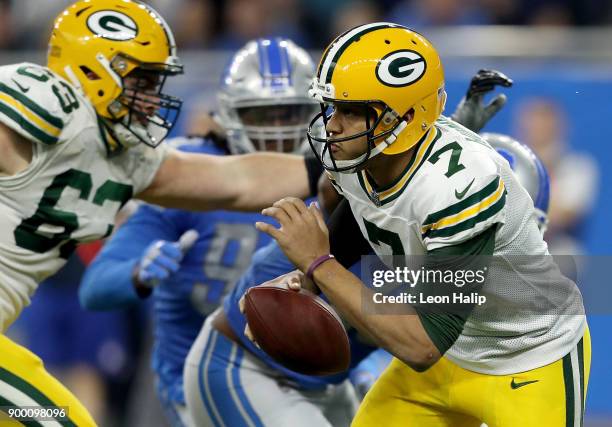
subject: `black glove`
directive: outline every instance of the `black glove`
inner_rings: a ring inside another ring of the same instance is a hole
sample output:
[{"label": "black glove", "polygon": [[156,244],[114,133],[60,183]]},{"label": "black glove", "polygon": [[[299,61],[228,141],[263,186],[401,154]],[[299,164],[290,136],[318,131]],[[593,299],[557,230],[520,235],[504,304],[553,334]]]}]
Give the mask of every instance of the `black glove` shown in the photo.
[{"label": "black glove", "polygon": [[484,69],[480,69],[472,79],[465,96],[460,102],[451,118],[474,132],[479,132],[494,115],[505,105],[507,98],[505,94],[499,94],[487,105],[484,104],[484,95],[494,90],[496,86],[511,87],[514,82],[504,74],[496,70]]}]

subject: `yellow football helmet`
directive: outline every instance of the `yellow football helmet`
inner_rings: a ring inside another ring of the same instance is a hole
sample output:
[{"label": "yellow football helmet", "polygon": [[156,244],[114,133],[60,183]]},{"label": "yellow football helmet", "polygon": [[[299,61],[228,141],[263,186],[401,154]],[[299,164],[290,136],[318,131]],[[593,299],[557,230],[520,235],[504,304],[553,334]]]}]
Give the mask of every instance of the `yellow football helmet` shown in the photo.
[{"label": "yellow football helmet", "polygon": [[[364,165],[367,160],[381,153],[392,155],[410,150],[426,134],[443,111],[446,99],[443,68],[438,53],[428,40],[418,33],[400,25],[382,22],[358,26],[337,37],[327,48],[322,57],[309,94],[321,103],[322,111],[312,121],[307,134],[312,148],[319,157],[326,169],[341,172],[351,173]],[[330,103],[347,103],[364,105],[364,111],[374,109],[376,118],[371,124],[366,117],[366,131],[340,139],[321,136],[317,125],[321,119],[326,126],[329,116],[326,111]],[[364,137],[368,138],[368,151],[354,160],[335,160],[330,150],[330,144]],[[403,117],[412,112],[412,119],[407,121]],[[315,143],[322,143],[324,147],[315,147]]]},{"label": "yellow football helmet", "polygon": [[[78,87],[92,103],[97,113],[120,142],[125,145],[132,145],[140,141],[152,146],[158,145],[176,122],[182,103],[180,99],[161,93],[166,76],[182,73],[183,68],[176,54],[176,47],[172,32],[162,17],[149,6],[137,0],[81,0],[68,7],[55,20],[48,48],[48,67]],[[127,76],[147,77],[148,81],[138,81],[130,87],[125,86]]]}]

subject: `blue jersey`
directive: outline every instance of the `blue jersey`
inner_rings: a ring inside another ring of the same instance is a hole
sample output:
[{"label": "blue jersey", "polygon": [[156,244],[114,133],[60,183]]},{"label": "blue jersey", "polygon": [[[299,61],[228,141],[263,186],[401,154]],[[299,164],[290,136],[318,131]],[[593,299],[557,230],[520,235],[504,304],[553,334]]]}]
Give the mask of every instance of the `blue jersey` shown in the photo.
[{"label": "blue jersey", "polygon": [[360,396],[365,396],[366,393],[387,367],[392,359],[392,355],[385,350],[380,348],[361,361],[350,373],[350,379]]},{"label": "blue jersey", "polygon": [[[223,297],[235,283],[250,263],[254,251],[271,240],[266,234],[258,232],[253,225],[255,221],[272,222],[269,218],[259,214],[222,211],[194,212],[143,205],[117,231],[91,265],[82,282],[80,294],[82,304],[92,309],[110,309],[138,301],[131,282],[132,271],[151,242],[158,240],[177,241],[186,230],[194,229],[199,232],[198,240],[185,255],[178,272],[153,289],[153,303],[155,318],[155,346],[153,354],[153,367],[159,378],[160,386],[172,401],[184,403],[182,377],[184,361],[203,324],[204,318],[218,307]],[[180,146],[180,150],[213,154],[225,154],[210,142],[202,139],[191,139],[189,144]]]},{"label": "blue jersey", "polygon": [[[334,384],[344,381],[348,376],[348,372],[326,377],[303,375],[290,370],[275,362],[264,352],[255,346],[244,334],[246,319],[239,309],[239,301],[246,291],[250,288],[289,272],[295,270],[294,265],[286,257],[276,242],[272,241],[266,246],[258,250],[253,257],[251,265],[240,279],[229,295],[224,298],[223,307],[232,328],[242,345],[268,365],[281,372],[299,387],[307,389],[323,388],[329,384]],[[376,349],[362,340],[355,329],[349,327],[348,332],[351,349],[351,369]],[[352,272],[359,276],[359,263],[351,268]]]}]

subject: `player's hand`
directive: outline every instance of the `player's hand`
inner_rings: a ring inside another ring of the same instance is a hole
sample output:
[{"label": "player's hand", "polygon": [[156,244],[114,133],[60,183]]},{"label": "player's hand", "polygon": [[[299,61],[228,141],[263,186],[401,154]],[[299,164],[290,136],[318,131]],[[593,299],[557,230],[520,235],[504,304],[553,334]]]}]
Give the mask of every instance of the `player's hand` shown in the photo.
[{"label": "player's hand", "polygon": [[[320,291],[313,281],[306,277],[305,274],[298,270],[293,271],[285,274],[263,283],[257,286],[276,286],[290,289],[297,292],[301,289],[306,289],[316,294],[320,293]],[[244,332],[245,336],[257,346],[259,347],[255,340],[247,322]],[[245,312],[245,294],[239,299],[239,310],[244,316]]]},{"label": "player's hand", "polygon": [[507,98],[505,94],[500,94],[493,98],[491,102],[485,105],[484,100],[484,96],[488,93],[494,90],[496,86],[511,87],[514,82],[504,74],[496,70],[484,69],[480,69],[472,79],[466,95],[460,102],[451,118],[455,121],[475,132],[479,132],[498,111],[505,105]]},{"label": "player's hand", "polygon": [[[299,291],[301,288],[301,279],[300,275],[304,276],[298,269],[293,271],[277,277],[271,280],[265,282],[256,286],[274,286],[285,287],[294,290]],[[245,294],[243,294],[239,301],[239,309],[242,314],[244,314],[245,300]]]},{"label": "player's hand", "polygon": [[166,280],[180,268],[180,264],[186,252],[191,248],[198,238],[199,234],[196,230],[191,229],[185,232],[176,242],[172,242],[161,240],[157,240],[147,247],[135,271],[135,278],[139,285],[151,288],[157,285],[162,281]]},{"label": "player's hand", "polygon": [[308,206],[299,198],[289,197],[277,201],[273,206],[263,210],[262,214],[275,218],[280,224],[280,229],[263,222],[256,222],[257,229],[268,234],[275,239],[289,260],[301,271],[305,272],[314,260],[330,253],[329,233],[322,214],[316,204],[312,203]]},{"label": "player's hand", "polygon": [[[285,274],[256,286],[275,286],[293,290],[297,292],[302,289],[305,289],[316,294],[320,294],[320,290],[313,281],[309,279],[306,275],[299,270],[295,270]],[[239,309],[244,315],[245,294],[239,299]]]}]

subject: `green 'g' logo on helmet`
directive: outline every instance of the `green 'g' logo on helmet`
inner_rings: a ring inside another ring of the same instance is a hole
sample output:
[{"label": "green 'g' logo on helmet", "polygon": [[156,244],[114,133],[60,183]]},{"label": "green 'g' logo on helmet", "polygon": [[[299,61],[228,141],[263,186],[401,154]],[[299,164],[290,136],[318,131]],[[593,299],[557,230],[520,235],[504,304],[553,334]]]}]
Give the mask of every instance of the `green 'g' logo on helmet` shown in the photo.
[{"label": "green 'g' logo on helmet", "polygon": [[116,11],[108,10],[102,10],[94,13],[89,16],[87,20],[87,26],[93,33],[103,38],[118,41],[125,41],[130,40],[136,37],[138,33],[138,27],[135,21],[125,14]]},{"label": "green 'g' logo on helmet", "polygon": [[425,59],[418,52],[411,50],[400,50],[389,53],[381,59],[376,68],[376,76],[379,81],[385,85],[395,87],[408,86],[418,81],[425,73],[427,65]]}]

